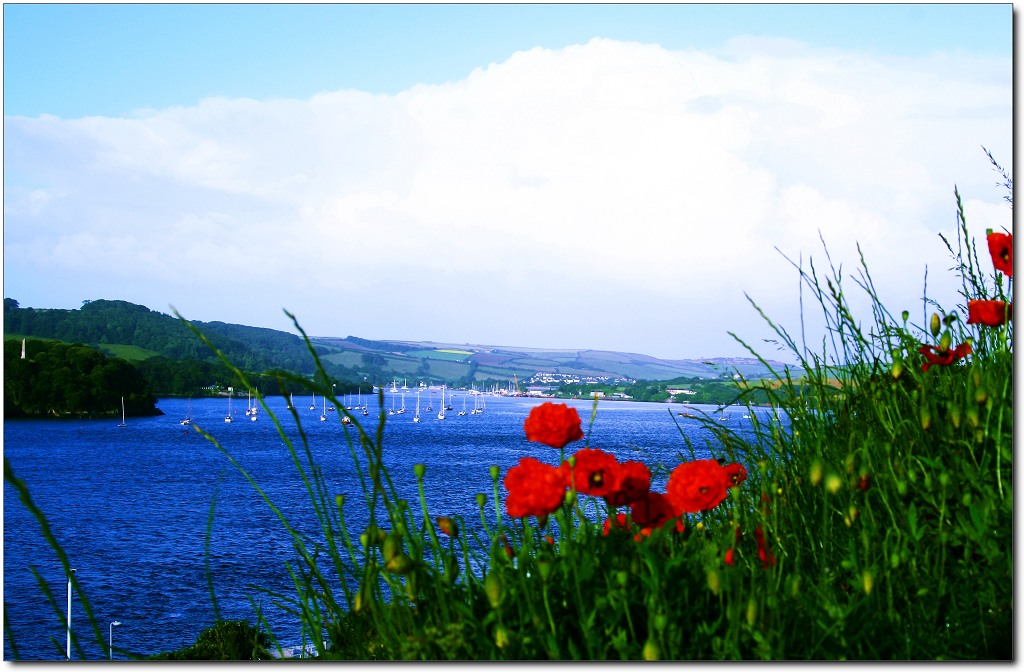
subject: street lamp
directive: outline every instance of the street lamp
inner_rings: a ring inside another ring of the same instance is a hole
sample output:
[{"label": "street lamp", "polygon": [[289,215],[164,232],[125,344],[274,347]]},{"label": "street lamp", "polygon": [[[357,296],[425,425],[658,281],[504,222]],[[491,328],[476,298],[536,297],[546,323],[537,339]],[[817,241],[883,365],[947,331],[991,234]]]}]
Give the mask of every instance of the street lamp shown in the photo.
[{"label": "street lamp", "polygon": [[112,653],[113,649],[112,644],[112,627],[121,625],[121,622],[116,620],[110,623],[109,632],[109,637],[108,644],[109,650],[110,660],[112,660]]},{"label": "street lamp", "polygon": [[66,655],[67,659],[70,660],[71,648],[71,618],[72,596],[72,575],[74,575],[76,571],[75,569],[71,569],[68,576],[67,591],[67,632]]}]

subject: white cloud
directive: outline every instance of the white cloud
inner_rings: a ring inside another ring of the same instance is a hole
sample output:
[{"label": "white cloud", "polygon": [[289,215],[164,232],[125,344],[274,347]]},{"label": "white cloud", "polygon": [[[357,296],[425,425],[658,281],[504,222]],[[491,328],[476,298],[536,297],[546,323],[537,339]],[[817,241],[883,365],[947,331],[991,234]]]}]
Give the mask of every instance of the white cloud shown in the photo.
[{"label": "white cloud", "polygon": [[[668,357],[707,356],[740,352],[724,333],[762,333],[743,291],[791,327],[796,299],[794,272],[774,247],[792,257],[821,256],[819,231],[834,259],[855,267],[859,242],[884,296],[918,306],[924,265],[929,264],[929,289],[953,291],[936,278],[949,264],[936,233],[955,235],[954,184],[969,198],[972,231],[1009,225],[1010,216],[979,146],[984,144],[1011,170],[1011,63],[965,56],[899,59],[812,49],[798,43],[743,38],[712,54],[600,39],[559,50],[531,49],[441,86],[418,85],[393,97],[338,90],[303,100],[208,99],[195,106],[141,112],[132,118],[5,118],[5,295],[34,306],[77,306],[84,298],[125,298],[161,310],[173,303],[189,317],[287,328],[277,309],[292,309],[311,333],[628,350]],[[89,281],[43,282],[42,272]]]}]

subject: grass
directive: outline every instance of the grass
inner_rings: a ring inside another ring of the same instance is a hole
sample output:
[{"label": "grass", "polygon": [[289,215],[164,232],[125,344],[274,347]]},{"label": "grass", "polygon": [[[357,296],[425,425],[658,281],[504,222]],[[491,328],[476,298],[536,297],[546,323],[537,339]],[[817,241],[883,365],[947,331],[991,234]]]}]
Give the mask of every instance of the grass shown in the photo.
[{"label": "grass", "polygon": [[[851,280],[825,254],[825,263],[794,264],[805,291],[823,314],[827,330],[820,344],[800,343],[753,304],[800,363],[801,378],[775,369],[751,347],[747,349],[774,373],[775,383],[766,387],[773,408],[788,417],[788,424],[762,420],[752,411],[753,434],[741,434],[708,418],[718,443],[715,458],[745,465],[748,477],[723,491],[722,501],[686,509],[669,480],[670,512],[653,524],[636,505],[615,507],[587,490],[623,482],[624,466],[606,466],[602,479],[581,476],[541,515],[509,516],[511,489],[540,497],[542,477],[520,483],[492,467],[493,492],[477,496],[478,509],[445,519],[428,510],[423,494],[426,468],[416,467],[417,492],[398,492],[383,462],[382,429],[370,434],[354,415],[346,445],[360,477],[361,496],[349,499],[331,492],[304,440],[295,445],[281,432],[311,506],[300,524],[284,515],[230,454],[208,437],[248,479],[292,536],[294,593],[267,596],[292,614],[322,659],[509,660],[537,659],[646,660],[760,659],[769,660],[1009,660],[1012,656],[1012,327],[966,324],[968,299],[1012,299],[1012,281],[976,252],[957,193],[958,231],[948,246],[962,286],[955,306],[925,298],[925,324],[915,324],[906,310],[894,315],[880,301],[864,258]],[[563,458],[583,470],[588,455],[574,446],[553,459],[551,448],[537,447],[537,475],[553,475]],[[950,352],[968,341],[971,355],[928,367],[922,348]],[[848,291],[866,292],[873,308],[866,318],[851,314]],[[353,506],[365,510],[369,526],[354,530],[346,523]],[[30,506],[28,492],[5,463],[5,475]],[[306,383],[341,407],[327,386]],[[710,482],[679,480],[688,486],[710,488]]]}]

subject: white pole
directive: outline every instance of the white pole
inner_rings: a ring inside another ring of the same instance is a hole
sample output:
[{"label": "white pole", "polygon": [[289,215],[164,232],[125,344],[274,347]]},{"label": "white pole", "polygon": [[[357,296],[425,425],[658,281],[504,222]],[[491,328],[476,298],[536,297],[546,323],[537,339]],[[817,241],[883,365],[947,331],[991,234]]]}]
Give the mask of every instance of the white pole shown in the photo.
[{"label": "white pole", "polygon": [[116,621],[111,622],[109,628],[109,638],[108,643],[110,660],[112,660],[112,653],[113,649],[112,642],[112,627],[121,625],[120,621]]},{"label": "white pole", "polygon": [[[72,584],[71,575],[68,576],[67,593],[67,630],[66,653],[67,659],[71,661],[71,619],[72,597]],[[76,569],[71,569],[71,574],[75,573]]]}]

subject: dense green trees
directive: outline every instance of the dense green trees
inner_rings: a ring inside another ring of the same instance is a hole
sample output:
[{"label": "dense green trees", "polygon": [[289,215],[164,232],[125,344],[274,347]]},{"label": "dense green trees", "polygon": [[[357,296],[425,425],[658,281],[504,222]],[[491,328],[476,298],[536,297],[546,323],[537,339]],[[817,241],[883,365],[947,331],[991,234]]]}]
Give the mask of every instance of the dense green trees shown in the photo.
[{"label": "dense green trees", "polygon": [[26,358],[21,360],[21,341],[7,339],[4,343],[4,412],[6,418],[29,417],[116,417],[120,415],[123,396],[127,415],[152,415],[160,412],[155,408],[156,398],[148,392],[147,384],[136,368],[123,359],[108,357],[94,349],[83,345],[33,339],[26,342]]}]

